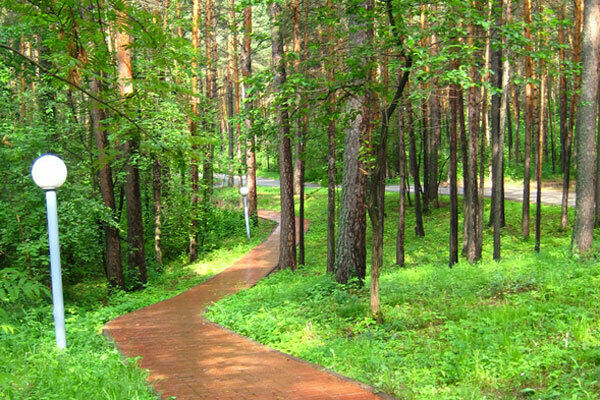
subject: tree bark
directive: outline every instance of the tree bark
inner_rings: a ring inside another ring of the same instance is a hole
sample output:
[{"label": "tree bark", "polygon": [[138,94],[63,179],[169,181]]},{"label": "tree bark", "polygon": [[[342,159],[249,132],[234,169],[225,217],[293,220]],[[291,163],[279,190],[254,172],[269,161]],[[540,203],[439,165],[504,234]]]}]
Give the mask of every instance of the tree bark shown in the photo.
[{"label": "tree bark", "polygon": [[[570,180],[570,170],[573,134],[574,125],[576,114],[576,107],[579,100],[578,91],[580,87],[581,76],[575,72],[573,80],[573,93],[571,101],[570,114],[570,120],[568,126],[565,142],[564,169],[561,208],[561,227],[566,230],[568,221],[568,203]],[[583,24],[583,0],[574,0],[574,14],[573,37],[573,48],[572,61],[575,66],[581,61],[581,36]]]},{"label": "tree bark", "polygon": [[[501,196],[502,182],[504,131],[504,121],[506,106],[506,96],[507,86],[504,81],[508,82],[508,75],[504,80],[505,75],[502,62],[502,48],[498,42],[492,49],[490,63],[491,69],[493,73],[491,83],[493,88],[498,89],[492,93],[491,104],[491,129],[492,151],[492,204],[491,217],[493,229],[493,258],[499,261],[501,254],[501,239],[500,235],[502,226],[501,215],[502,198]],[[500,40],[500,30],[503,24],[502,16],[503,0],[497,0],[492,3],[495,25],[492,29],[492,41],[497,42]],[[510,7],[510,3],[506,6]]]},{"label": "tree bark", "polygon": [[281,30],[281,5],[277,2],[273,2],[269,7],[271,20],[272,52],[272,64],[275,70],[274,92],[276,100],[277,125],[279,129],[279,161],[281,218],[280,251],[278,265],[278,269],[290,268],[295,271],[296,265],[296,249],[295,226],[292,158],[289,119],[286,103],[281,97],[281,92],[286,81],[286,73],[285,62],[283,58],[283,36]]},{"label": "tree bark", "polygon": [[[328,206],[327,229],[327,273],[331,274],[335,274],[335,255],[336,251],[335,247],[336,243],[335,231],[336,209],[336,154],[335,149],[336,129],[336,96],[335,92],[330,92],[328,96],[328,126],[327,130],[328,136]],[[332,61],[335,56],[333,25],[327,24],[327,52],[326,56]],[[323,74],[327,76],[329,81],[333,83],[335,79],[335,68],[331,64],[328,69],[323,63]],[[328,9],[335,11],[332,0],[328,0],[327,5]]]},{"label": "tree bark", "polygon": [[[402,108],[400,107],[398,119],[398,148],[399,162],[398,166],[399,190],[399,214],[397,234],[396,245],[396,265],[403,267],[405,264],[405,225],[406,203],[406,187],[404,183],[406,174],[406,161],[405,138],[405,134],[406,124],[404,123],[405,119],[405,112],[402,112]],[[405,96],[402,101],[407,101]]]},{"label": "tree bark", "polygon": [[161,224],[162,202],[162,179],[161,175],[162,171],[162,166],[160,161],[157,157],[153,163],[152,171],[153,175],[152,185],[153,197],[154,230],[154,247],[156,260],[159,265],[162,265],[163,261],[162,248],[161,242],[162,242]]},{"label": "tree bark", "polygon": [[[376,321],[383,322],[383,317],[380,306],[379,291],[379,278],[381,269],[383,265],[383,252],[385,205],[385,183],[387,167],[387,144],[390,121],[406,86],[412,61],[408,56],[405,61],[404,72],[400,72],[398,76],[398,83],[393,97],[382,116],[380,132],[374,153],[376,162],[370,172],[368,184],[369,189],[368,198],[368,208],[372,229],[371,264],[371,312]],[[397,32],[391,4],[391,0],[387,0],[389,23],[398,43],[399,49],[402,53],[403,43]]]},{"label": "tree bark", "polygon": [[520,95],[519,87],[513,83],[511,83],[512,106],[512,110],[514,114],[515,123],[514,150],[514,158],[517,164],[521,161],[520,140],[520,134],[521,122],[520,117],[521,113],[520,108],[520,103],[519,99]]},{"label": "tree bark", "polygon": [[[477,261],[481,258],[481,253],[479,249],[479,232],[480,222],[478,180],[478,163],[479,127],[478,89],[475,85],[468,89],[467,96],[468,129],[467,142],[467,154],[468,164],[465,172],[468,190],[465,193],[464,199],[465,231],[466,245],[463,250],[468,261],[472,263]],[[469,73],[472,83],[478,82],[478,75],[476,71],[476,66],[472,62]],[[470,36],[467,41],[470,46],[474,46],[475,27],[472,22],[469,26],[469,32]]]},{"label": "tree bark", "polygon": [[249,114],[254,104],[248,101],[249,82],[252,72],[251,42],[252,36],[252,6],[248,5],[244,10],[244,35],[241,59],[241,71],[244,78],[243,91],[243,96],[246,101],[246,113],[244,119],[244,126],[248,142],[246,159],[247,173],[248,201],[248,212],[255,225],[258,225],[257,204],[256,179],[256,168],[255,137],[252,131],[252,120]]},{"label": "tree bark", "polygon": [[[450,112],[449,139],[450,155],[449,174],[450,196],[450,210],[451,214],[450,219],[449,258],[449,268],[458,262],[458,201],[457,178],[457,131],[459,107],[458,106],[460,91],[457,85],[451,85],[449,94]],[[459,66],[455,65],[455,68]]]},{"label": "tree bark", "polygon": [[[367,87],[364,93],[352,95],[347,103],[347,113],[352,116],[346,132],[341,200],[335,262],[335,277],[338,282],[345,283],[353,276],[357,277],[362,284],[366,274],[366,167],[360,157],[368,133],[371,129],[373,100],[371,90]],[[348,8],[348,24],[350,28],[349,42],[351,47],[351,53],[348,57],[355,68],[354,72],[362,78],[354,82],[357,86],[367,86],[371,76],[369,62],[360,51],[362,47],[371,45],[373,36],[373,23],[366,17],[360,15],[359,10],[373,10],[373,0],[365,0],[359,4]]]},{"label": "tree bark", "polygon": [[[524,157],[522,217],[522,236],[526,238],[529,236],[530,212],[530,201],[531,149],[531,138],[535,130],[534,127],[534,86],[532,82],[535,78],[531,53],[533,50],[531,45],[526,45],[525,68],[525,73],[527,81],[525,92],[526,99],[525,120]],[[531,43],[533,42],[531,31],[532,18],[531,13],[531,0],[525,0],[524,5],[525,38]]]},{"label": "tree bark", "polygon": [[[567,78],[565,72],[565,67],[566,59],[564,46],[565,42],[565,29],[561,23],[558,27],[558,44],[560,45],[559,54],[559,108],[560,130],[560,156],[561,170],[564,174],[566,163],[566,148],[567,126],[568,119],[567,116]],[[566,2],[564,0],[561,8],[560,19],[562,20],[566,20]]]},{"label": "tree bark", "polygon": [[581,87],[581,98],[577,112],[576,135],[577,164],[576,169],[576,214],[573,232],[573,250],[579,253],[585,253],[590,250],[593,240],[594,218],[594,168],[596,156],[595,127],[597,111],[596,104],[598,97],[598,85],[599,81],[598,72],[600,64],[600,32],[598,28],[600,24],[600,0],[586,0],[584,4],[583,43]]},{"label": "tree bark", "polygon": [[[139,182],[139,169],[135,160],[138,156],[140,140],[139,132],[128,132],[129,136],[123,147],[126,163],[125,169],[126,173],[125,190],[126,197],[128,258],[129,265],[134,271],[134,282],[132,286],[136,290],[142,288],[147,283],[141,197]],[[133,94],[132,60],[130,47],[131,38],[121,25],[127,20],[123,12],[118,12],[118,18],[119,26],[116,33],[118,76],[118,84],[121,97],[124,102]]]},{"label": "tree bark", "polygon": [[420,181],[419,174],[419,169],[417,161],[416,143],[414,131],[414,126],[412,106],[410,99],[407,99],[406,108],[407,122],[407,126],[409,137],[409,160],[411,172],[413,176],[415,199],[415,217],[416,219],[415,234],[421,237],[425,236],[422,214]]},{"label": "tree bark", "polygon": [[[600,154],[600,117],[597,122],[596,145],[596,160],[595,183],[595,227],[600,227],[600,157],[597,156]],[[600,114],[600,86],[599,89],[598,108],[597,112]]]},{"label": "tree bark", "polygon": [[536,178],[537,182],[536,199],[536,210],[535,233],[535,251],[539,253],[540,249],[541,231],[541,203],[542,181],[542,168],[543,156],[545,115],[545,107],[546,75],[544,74],[543,65],[541,67],[539,106],[539,115],[538,136],[537,145],[536,168]]},{"label": "tree bark", "polygon": [[[97,158],[99,163],[98,180],[101,195],[104,206],[110,211],[111,217],[113,220],[116,215],[116,206],[113,183],[112,170],[108,161],[107,151],[109,144],[106,132],[102,126],[102,122],[105,118],[104,112],[95,100],[90,100],[90,118],[92,130],[95,138],[96,148],[98,152]],[[124,289],[124,281],[122,269],[121,254],[121,246],[119,230],[116,226],[116,221],[109,221],[115,223],[104,223],[106,254],[106,263],[105,268],[108,284],[110,288],[117,288]],[[97,98],[101,92],[101,84],[97,77],[92,77],[89,82],[90,92]]]},{"label": "tree bark", "polygon": [[[192,146],[192,152],[190,166],[190,182],[192,191],[190,201],[191,214],[190,227],[189,256],[190,262],[194,262],[197,258],[198,254],[198,246],[199,212],[198,208],[199,198],[199,169],[197,135],[198,103],[199,103],[199,86],[200,78],[198,70],[199,44],[199,29],[200,7],[200,0],[193,0],[192,17],[192,46],[196,53],[192,58],[191,63],[192,74],[191,79],[191,94],[190,98],[191,108],[191,114],[188,120],[188,124]],[[185,176],[184,172],[181,177]]]}]

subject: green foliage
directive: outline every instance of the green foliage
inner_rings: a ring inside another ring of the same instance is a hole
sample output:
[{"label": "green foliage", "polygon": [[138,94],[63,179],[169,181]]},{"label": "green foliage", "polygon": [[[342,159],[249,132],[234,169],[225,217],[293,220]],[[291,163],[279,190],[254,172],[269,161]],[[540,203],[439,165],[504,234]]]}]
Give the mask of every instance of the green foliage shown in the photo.
[{"label": "green foliage", "polygon": [[[412,209],[407,213],[406,268],[394,267],[397,195],[389,193],[385,237],[384,269],[381,279],[381,298],[385,322],[378,326],[369,316],[368,281],[364,288],[340,285],[324,273],[326,222],[326,190],[308,192],[307,216],[312,222],[307,237],[307,264],[295,273],[284,271],[271,276],[253,288],[216,303],[206,314],[214,321],[272,347],[295,355],[372,385],[401,399],[451,399],[542,398],[596,398],[600,390],[598,375],[600,340],[600,315],[597,304],[600,299],[600,264],[595,258],[572,260],[569,250],[569,233],[560,230],[560,210],[555,207],[542,207],[542,253],[535,255],[532,242],[520,238],[519,203],[506,203],[507,226],[503,232],[502,262],[491,260],[491,229],[485,231],[483,260],[474,266],[462,261],[450,270],[447,266],[447,208],[437,209],[425,217],[426,238],[415,237]],[[275,190],[262,190],[275,196]]]},{"label": "green foliage", "polygon": [[[21,399],[49,400],[54,399],[95,399],[118,400],[124,399],[145,400],[156,399],[155,391],[146,383],[147,372],[140,369],[134,359],[124,360],[117,350],[101,333],[102,326],[108,321],[120,315],[171,297],[204,281],[219,272],[260,242],[272,231],[273,223],[261,220],[250,241],[245,241],[245,233],[230,227],[229,234],[220,236],[220,250],[204,253],[196,263],[185,267],[184,260],[176,260],[166,265],[162,271],[151,270],[149,274],[149,286],[143,291],[129,293],[117,291],[108,296],[104,279],[88,279],[75,285],[66,285],[65,290],[67,349],[63,351],[56,350],[51,308],[45,287],[41,287],[18,271],[6,269],[0,271],[0,306],[11,312],[0,313],[0,328],[11,327],[0,331],[0,399],[14,400]],[[228,263],[215,263],[215,257],[227,259]]]}]

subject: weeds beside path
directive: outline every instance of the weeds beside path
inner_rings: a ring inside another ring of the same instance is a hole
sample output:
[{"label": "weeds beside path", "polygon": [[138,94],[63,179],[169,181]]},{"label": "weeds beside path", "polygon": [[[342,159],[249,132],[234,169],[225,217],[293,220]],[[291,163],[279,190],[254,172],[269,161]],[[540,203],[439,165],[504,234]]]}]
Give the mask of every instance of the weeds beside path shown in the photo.
[{"label": "weeds beside path", "polygon": [[[164,399],[175,395],[178,400],[187,399],[299,399],[375,400],[382,399],[360,384],[346,380],[302,361],[275,351],[217,326],[203,317],[205,308],[215,301],[253,285],[273,269],[278,259],[279,226],[267,239],[226,270],[208,281],[172,298],[122,316],[108,323],[104,329],[105,334],[113,339],[121,351],[128,357],[140,357],[140,366],[150,370],[149,378]],[[280,213],[261,211],[258,216],[277,221]]]}]

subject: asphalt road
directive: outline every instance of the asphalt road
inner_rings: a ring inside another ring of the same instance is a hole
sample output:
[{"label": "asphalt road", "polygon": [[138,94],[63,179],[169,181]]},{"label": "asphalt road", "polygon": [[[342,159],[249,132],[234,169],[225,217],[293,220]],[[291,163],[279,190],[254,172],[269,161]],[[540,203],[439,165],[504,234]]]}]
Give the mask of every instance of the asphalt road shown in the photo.
[{"label": "asphalt road", "polygon": [[[551,188],[543,188],[541,200],[542,204],[561,205],[562,191]],[[517,186],[505,185],[505,200],[522,201],[523,199],[522,187]],[[279,180],[257,177],[257,185],[267,187],[279,187]],[[530,203],[536,204],[536,183],[532,181],[530,197]],[[214,174],[220,181],[219,186],[226,186],[226,182],[227,175],[223,174]],[[445,195],[449,195],[449,187],[446,185],[440,185],[439,190],[439,194]],[[395,192],[399,192],[399,185],[386,185],[386,191]],[[569,206],[575,207],[575,193],[571,191],[569,194]],[[484,193],[485,197],[491,197],[491,187],[484,187]],[[320,188],[320,185],[313,183],[306,183],[305,188]],[[239,185],[239,176],[234,177],[234,184]],[[463,195],[463,188],[459,186],[458,191],[459,195]],[[414,192],[414,188],[411,186],[409,191]]]}]

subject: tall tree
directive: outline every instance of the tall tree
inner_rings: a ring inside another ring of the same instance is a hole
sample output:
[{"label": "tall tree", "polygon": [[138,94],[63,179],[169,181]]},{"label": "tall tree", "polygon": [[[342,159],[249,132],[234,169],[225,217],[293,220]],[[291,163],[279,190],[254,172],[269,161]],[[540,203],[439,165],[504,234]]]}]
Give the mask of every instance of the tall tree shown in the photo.
[{"label": "tall tree", "polygon": [[415,217],[416,221],[415,230],[415,234],[421,237],[425,236],[423,221],[421,201],[421,187],[420,182],[418,161],[417,160],[418,156],[416,148],[416,140],[414,130],[414,122],[413,111],[410,97],[408,97],[406,101],[406,116],[409,139],[409,157],[410,171],[413,177],[415,198]]},{"label": "tall tree", "polygon": [[500,259],[500,232],[502,224],[501,215],[502,197],[501,199],[503,159],[504,126],[501,122],[505,116],[501,109],[506,106],[506,97],[503,96],[507,89],[503,84],[502,44],[500,41],[500,30],[503,24],[502,17],[503,0],[497,0],[492,3],[492,12],[495,23],[491,30],[492,48],[491,57],[492,87],[497,90],[493,92],[491,102],[491,128],[492,150],[492,203],[491,218],[493,229],[494,246],[493,255],[494,259]]},{"label": "tall tree", "polygon": [[[465,176],[466,186],[464,199],[465,231],[465,236],[466,240],[463,244],[463,251],[469,262],[474,262],[479,260],[481,256],[481,249],[479,245],[479,234],[478,230],[480,226],[479,197],[478,183],[477,179],[478,175],[478,148],[480,135],[479,118],[479,91],[475,84],[479,81],[476,65],[472,59],[469,75],[473,85],[468,89],[467,94],[468,134],[466,138],[467,162]],[[467,41],[468,46],[474,49],[475,43],[476,28],[472,20],[469,25],[469,37]]]},{"label": "tall tree", "polygon": [[[458,96],[462,94],[457,84],[453,84],[450,88],[449,96],[450,108],[449,143],[450,158],[449,171],[450,199],[450,210],[451,214],[450,219],[449,256],[449,266],[451,267],[458,262],[458,205],[457,170],[457,151],[457,133],[459,102]],[[454,64],[455,70],[458,66],[458,62]]]},{"label": "tall tree", "polygon": [[[96,100],[92,99],[90,107],[90,119],[92,131],[94,135],[96,146],[98,153],[99,168],[98,173],[98,182],[102,199],[104,206],[108,208],[111,218],[114,219],[116,215],[116,206],[113,182],[112,169],[108,161],[109,143],[106,131],[102,125],[102,122],[105,118],[105,114]],[[105,235],[105,242],[106,262],[105,269],[109,287],[116,288],[125,289],[121,258],[121,244],[119,230],[116,225],[116,221],[108,221],[103,224]],[[101,90],[101,84],[99,78],[91,77],[89,84],[90,93],[95,97],[99,97]]]},{"label": "tall tree", "polygon": [[[396,245],[396,264],[399,266],[405,266],[405,225],[406,203],[406,196],[407,194],[405,182],[406,172],[406,160],[405,137],[405,114],[403,111],[403,103],[399,110],[398,123],[398,176],[400,184],[399,185],[399,214],[397,234]],[[402,97],[401,101],[403,101],[406,96]]]},{"label": "tall tree", "polygon": [[250,112],[253,106],[249,99],[249,90],[250,86],[249,82],[252,72],[252,56],[251,52],[252,30],[252,5],[247,5],[243,12],[244,20],[244,29],[243,44],[241,56],[241,71],[244,78],[243,87],[243,95],[245,102],[245,108],[244,125],[247,142],[246,166],[247,170],[248,204],[248,213],[256,225],[258,223],[257,206],[256,177],[256,148],[255,150],[256,141],[255,136],[252,131],[252,120],[250,116]]},{"label": "tall tree", "polygon": [[195,51],[191,61],[192,72],[191,81],[191,91],[190,100],[191,106],[190,115],[188,118],[188,124],[192,149],[190,168],[190,179],[192,191],[190,200],[191,210],[191,214],[189,250],[189,256],[190,262],[194,262],[197,258],[198,254],[198,242],[199,236],[198,232],[199,224],[199,212],[198,207],[200,195],[199,194],[199,165],[198,156],[197,125],[198,117],[200,73],[198,66],[198,61],[200,46],[199,39],[200,0],[193,0],[192,15],[192,29],[191,34],[192,46]]},{"label": "tall tree", "polygon": [[[579,101],[579,91],[581,84],[581,75],[577,72],[575,72],[572,89],[573,92],[571,100],[570,111],[570,117],[565,141],[564,158],[564,169],[561,208],[561,228],[566,229],[568,221],[568,203],[570,180],[570,173],[573,132],[575,121],[577,105]],[[574,0],[574,6],[573,42],[572,61],[574,65],[578,65],[581,60],[582,39],[581,38],[583,26],[583,0]]]},{"label": "tall tree", "polygon": [[351,116],[346,133],[344,152],[344,168],[342,176],[342,188],[335,262],[335,277],[338,282],[345,283],[354,275],[361,281],[366,277],[366,168],[361,156],[367,136],[371,129],[372,121],[373,93],[369,86],[371,75],[370,56],[365,55],[365,49],[372,45],[373,35],[373,25],[372,20],[373,0],[363,1],[349,1],[347,6],[348,22],[350,29],[349,39],[350,51],[346,61],[351,67],[353,75],[358,77],[352,83],[354,87],[361,87],[362,91],[351,96],[347,103],[347,112]]},{"label": "tall tree", "polygon": [[286,100],[281,97],[284,96],[283,89],[286,82],[286,68],[283,56],[283,36],[281,28],[282,20],[281,16],[282,12],[281,4],[274,0],[269,7],[271,22],[272,50],[272,63],[275,73],[274,92],[276,96],[276,116],[279,133],[279,162],[280,184],[281,226],[278,269],[291,268],[293,271],[296,267],[296,248],[293,181],[292,154],[291,147],[289,118]]},{"label": "tall tree", "polygon": [[[567,124],[568,120],[567,115],[567,78],[565,68],[566,70],[565,41],[565,29],[562,23],[558,27],[559,60],[559,109],[560,143],[560,155],[561,171],[565,172],[566,150]],[[567,5],[566,0],[563,0],[560,13],[560,20],[566,20],[566,9]]]},{"label": "tall tree", "polygon": [[403,52],[404,45],[394,18],[391,0],[387,0],[387,11],[389,24],[399,50],[405,59],[404,70],[399,76],[395,92],[392,99],[382,115],[378,142],[374,153],[375,163],[370,172],[368,184],[369,189],[368,198],[368,209],[371,222],[372,232],[371,263],[371,313],[377,321],[381,322],[383,318],[380,306],[379,291],[379,277],[383,262],[383,248],[385,205],[385,181],[387,169],[387,145],[390,120],[396,108],[408,81],[412,59]]},{"label": "tall tree", "polygon": [[[128,256],[129,266],[133,269],[134,281],[133,288],[140,289],[147,283],[142,210],[142,206],[139,179],[139,168],[136,160],[139,153],[140,138],[138,129],[130,129],[124,145],[126,179],[125,185],[127,216],[127,228]],[[118,24],[116,36],[118,74],[118,84],[121,97],[125,103],[134,93],[132,71],[131,38],[126,29],[126,17],[123,11],[118,11]]]},{"label": "tall tree", "polygon": [[[335,141],[336,137],[336,109],[335,105],[336,99],[335,91],[330,91],[327,101],[328,119],[327,135],[328,139],[328,199],[327,236],[327,272],[333,274],[335,271],[335,225],[336,201],[336,145]],[[335,70],[333,63],[335,48],[334,43],[333,26],[328,23],[327,30],[327,49],[328,65],[328,69],[323,63],[323,69],[329,71],[323,71],[324,75],[327,74],[328,80],[333,83],[335,76]],[[332,11],[335,11],[332,0],[327,0],[327,8]]]},{"label": "tall tree", "polygon": [[[539,98],[538,117],[539,115],[538,126],[537,148],[536,161],[536,179],[537,183],[536,198],[535,242],[535,251],[539,253],[540,249],[541,231],[541,204],[542,182],[542,171],[545,137],[547,136],[545,131],[546,127],[546,105],[545,103],[547,96],[546,92],[547,88],[547,73],[545,70],[546,66],[544,60],[540,59],[539,63],[540,77]],[[544,36],[542,46],[547,47],[547,37]],[[546,18],[544,15],[541,20],[545,22]]]},{"label": "tall tree", "polygon": [[596,159],[595,126],[597,112],[596,103],[598,99],[598,86],[599,80],[598,73],[600,65],[600,32],[598,28],[600,24],[600,0],[585,0],[584,5],[582,69],[581,84],[581,98],[577,113],[576,134],[576,148],[577,152],[576,169],[576,215],[573,232],[573,247],[576,252],[585,253],[590,249],[593,239],[594,217],[594,168]]},{"label": "tall tree", "polygon": [[534,131],[534,112],[535,106],[534,104],[535,90],[533,82],[535,78],[533,67],[533,63],[531,54],[533,50],[532,44],[533,40],[531,32],[532,19],[531,8],[531,0],[525,0],[524,5],[524,14],[525,30],[524,35],[528,43],[526,46],[525,65],[525,72],[527,81],[525,89],[525,126],[524,149],[523,189],[522,214],[522,233],[523,237],[529,237],[530,211],[530,179],[531,169],[530,165],[531,161],[531,138]]},{"label": "tall tree", "polygon": [[[218,93],[217,78],[217,48],[216,15],[214,0],[206,0],[204,12],[205,16],[205,29],[204,33],[206,68],[206,82],[205,86],[207,103],[207,108],[203,117],[203,124],[208,138],[211,139],[215,134],[216,125],[215,118],[218,101],[217,100]],[[210,139],[207,144],[203,145],[202,182],[202,208],[205,213],[208,208],[213,191],[214,183],[214,146]],[[237,52],[236,45],[234,42],[234,73],[232,77],[232,81],[235,95],[234,100],[234,111],[236,115],[239,113],[239,106],[236,107],[236,100],[239,101],[239,86],[237,72]],[[202,223],[206,222],[205,218]]]}]

